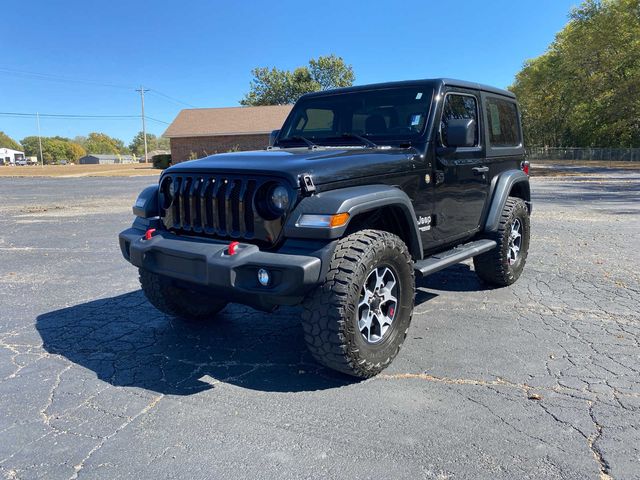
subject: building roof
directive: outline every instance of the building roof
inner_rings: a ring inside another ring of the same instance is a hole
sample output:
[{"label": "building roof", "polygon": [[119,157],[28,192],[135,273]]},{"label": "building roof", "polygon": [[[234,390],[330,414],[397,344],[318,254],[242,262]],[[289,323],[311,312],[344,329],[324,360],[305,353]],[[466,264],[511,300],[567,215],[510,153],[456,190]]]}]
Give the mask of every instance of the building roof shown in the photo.
[{"label": "building roof", "polygon": [[[154,150],[150,150],[148,151],[148,155],[150,158],[156,155],[169,154],[171,153],[170,150],[160,149],[156,149]],[[144,157],[144,154],[142,154],[138,157]]]},{"label": "building roof", "polygon": [[182,110],[163,135],[170,138],[181,137],[214,136],[229,135],[264,134],[280,128],[294,105],[279,105],[273,106],[238,107],[190,109]]},{"label": "building roof", "polygon": [[81,158],[93,157],[102,160],[128,159],[133,159],[133,155],[123,154],[92,154],[90,153]]},{"label": "building roof", "polygon": [[3,154],[10,154],[10,153],[14,154],[18,153],[20,154],[24,154],[24,152],[22,151],[12,149],[3,147],[1,147],[0,150],[1,152],[2,150]]}]

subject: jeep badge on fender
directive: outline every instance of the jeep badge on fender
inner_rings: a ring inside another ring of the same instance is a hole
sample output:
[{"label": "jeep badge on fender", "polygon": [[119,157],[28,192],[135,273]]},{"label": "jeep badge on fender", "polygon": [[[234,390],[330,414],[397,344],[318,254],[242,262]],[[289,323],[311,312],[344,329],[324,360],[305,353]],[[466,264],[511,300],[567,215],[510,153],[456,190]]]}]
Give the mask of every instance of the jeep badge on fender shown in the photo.
[{"label": "jeep badge on fender", "polygon": [[415,275],[424,276],[473,257],[476,274],[491,285],[506,286],[518,280],[526,263],[529,245],[531,202],[518,104],[512,92],[448,78],[368,85],[307,94],[300,98],[279,130],[272,133],[269,147],[262,151],[220,154],[174,165],[163,172],[158,184],[144,189],[134,204],[134,225],[119,235],[123,257],[138,268],[142,288],[149,301],[163,313],[187,320],[210,321],[231,301],[270,311],[282,305],[303,305],[302,322],[306,344],[317,361],[332,369],[363,378],[375,375],[392,363],[407,335],[414,307]]}]

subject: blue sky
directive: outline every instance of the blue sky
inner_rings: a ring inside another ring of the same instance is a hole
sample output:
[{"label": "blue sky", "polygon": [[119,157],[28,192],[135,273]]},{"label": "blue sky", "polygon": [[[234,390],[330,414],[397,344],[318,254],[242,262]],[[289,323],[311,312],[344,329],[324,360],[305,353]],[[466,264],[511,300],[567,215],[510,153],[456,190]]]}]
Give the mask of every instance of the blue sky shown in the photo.
[{"label": "blue sky", "polygon": [[[99,115],[140,115],[140,99],[134,89],[141,84],[153,91],[146,96],[146,115],[168,123],[187,104],[199,107],[235,106],[249,88],[252,67],[271,66],[288,69],[305,64],[309,58],[335,53],[354,66],[356,84],[446,76],[504,87],[508,86],[526,59],[541,55],[567,20],[567,15],[577,0],[463,0],[447,2],[429,0],[409,1],[328,1],[308,3],[299,1],[270,1],[236,2],[183,0],[179,2],[164,0],[151,2],[111,0],[107,2],[3,0],[4,31],[0,39],[0,112]],[[123,139],[127,144],[140,128],[140,118],[96,119],[65,119],[41,118],[42,135],[77,136],[98,130]],[[0,129],[17,139],[36,134],[35,119],[0,116]],[[150,119],[147,131],[160,135],[168,125]],[[46,76],[30,75],[16,72],[35,72]]]}]

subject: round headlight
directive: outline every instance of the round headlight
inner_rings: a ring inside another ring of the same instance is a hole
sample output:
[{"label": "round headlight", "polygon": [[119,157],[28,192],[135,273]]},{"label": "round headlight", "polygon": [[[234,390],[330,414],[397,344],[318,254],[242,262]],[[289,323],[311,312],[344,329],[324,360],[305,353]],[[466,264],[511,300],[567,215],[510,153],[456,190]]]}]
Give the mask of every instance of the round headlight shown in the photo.
[{"label": "round headlight", "polygon": [[173,201],[174,192],[173,191],[173,183],[171,177],[166,177],[162,182],[159,189],[160,197],[160,204],[163,209],[168,209],[171,205]]},{"label": "round headlight", "polygon": [[286,211],[289,206],[289,194],[286,188],[282,184],[274,187],[271,191],[270,196],[270,201],[272,205],[277,211],[282,212]]}]

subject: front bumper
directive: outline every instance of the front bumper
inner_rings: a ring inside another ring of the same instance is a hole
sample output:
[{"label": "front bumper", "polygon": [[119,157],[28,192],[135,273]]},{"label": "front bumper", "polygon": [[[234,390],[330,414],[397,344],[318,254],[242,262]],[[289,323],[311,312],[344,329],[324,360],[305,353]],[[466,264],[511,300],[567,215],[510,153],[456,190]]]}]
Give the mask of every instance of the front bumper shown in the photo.
[{"label": "front bumper", "polygon": [[[139,228],[134,222],[134,226],[120,233],[119,238],[120,248],[125,259],[137,267],[181,281],[189,282],[197,287],[213,289],[230,302],[241,303],[268,310],[278,305],[293,305],[299,303],[309,290],[318,284],[322,269],[322,260],[318,256],[268,252],[260,251],[256,245],[248,244],[240,244],[235,255],[228,255],[228,242],[223,242],[177,235],[159,229],[151,239],[144,240],[145,229]],[[267,286],[260,285],[256,274],[261,267],[267,270],[271,273],[271,283]]]}]

